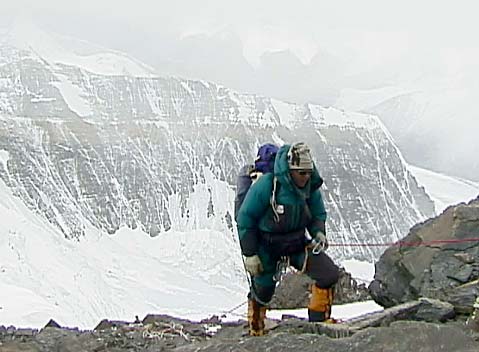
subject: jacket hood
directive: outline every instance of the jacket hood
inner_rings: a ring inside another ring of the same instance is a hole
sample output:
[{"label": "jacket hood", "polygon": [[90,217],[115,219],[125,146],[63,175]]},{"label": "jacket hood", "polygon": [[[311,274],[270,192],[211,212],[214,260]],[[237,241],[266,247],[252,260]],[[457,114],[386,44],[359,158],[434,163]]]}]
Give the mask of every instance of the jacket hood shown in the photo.
[{"label": "jacket hood", "polygon": [[287,155],[291,145],[285,143],[279,150],[275,160],[274,169],[274,174],[280,183],[282,187],[286,188],[292,192],[298,194],[301,198],[305,199],[309,198],[310,193],[321,187],[323,180],[320,175],[318,171],[314,162],[313,163],[313,169],[312,174],[310,179],[304,188],[298,188],[294,183],[290,175],[289,162],[288,164]]}]

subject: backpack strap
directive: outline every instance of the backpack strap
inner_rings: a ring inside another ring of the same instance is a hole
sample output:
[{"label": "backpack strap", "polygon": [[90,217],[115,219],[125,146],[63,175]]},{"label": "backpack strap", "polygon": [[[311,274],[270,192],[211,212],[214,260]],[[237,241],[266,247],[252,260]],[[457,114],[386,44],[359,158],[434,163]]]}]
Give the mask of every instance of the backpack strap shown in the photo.
[{"label": "backpack strap", "polygon": [[273,182],[272,193],[270,198],[270,202],[274,216],[274,220],[277,224],[279,221],[279,215],[277,211],[276,194],[278,181],[276,176],[273,177]]},{"label": "backpack strap", "polygon": [[[274,220],[277,224],[279,221],[279,214],[277,210],[276,194],[278,189],[278,181],[276,176],[273,177],[273,182],[272,193],[270,199],[270,204],[272,208],[274,216]],[[309,196],[306,200],[306,203],[309,208],[310,206],[310,198]]]}]

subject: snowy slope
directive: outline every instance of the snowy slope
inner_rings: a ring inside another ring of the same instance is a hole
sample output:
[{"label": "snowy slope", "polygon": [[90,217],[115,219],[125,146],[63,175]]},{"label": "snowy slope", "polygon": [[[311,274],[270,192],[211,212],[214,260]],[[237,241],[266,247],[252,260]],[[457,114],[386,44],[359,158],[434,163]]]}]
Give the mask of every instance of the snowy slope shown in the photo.
[{"label": "snowy slope", "polygon": [[479,196],[479,183],[474,182],[437,173],[415,166],[409,165],[409,168],[420,185],[422,185],[431,198],[435,202],[436,212],[439,214],[449,206],[457,204],[461,202],[467,202]]},{"label": "snowy slope", "polygon": [[140,231],[121,229],[114,237],[90,228],[89,235],[79,242],[68,240],[56,229],[25,207],[21,201],[14,197],[4,183],[0,180],[0,216],[2,223],[0,230],[0,325],[9,325],[42,327],[51,317],[63,325],[93,328],[102,318],[133,320],[136,314],[141,317],[148,313],[161,313],[193,318],[203,318],[230,309],[245,299],[247,286],[237,243],[217,231],[171,232],[152,238]]}]

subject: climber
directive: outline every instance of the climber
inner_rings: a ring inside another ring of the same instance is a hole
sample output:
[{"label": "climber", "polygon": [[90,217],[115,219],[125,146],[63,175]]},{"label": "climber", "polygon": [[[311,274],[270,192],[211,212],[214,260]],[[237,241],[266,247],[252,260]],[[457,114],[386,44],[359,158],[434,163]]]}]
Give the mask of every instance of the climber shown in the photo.
[{"label": "climber", "polygon": [[330,318],[334,284],[338,281],[339,269],[324,252],[328,246],[325,227],[326,213],[320,190],[323,181],[318,172],[312,159],[309,147],[303,143],[297,143],[293,145],[285,145],[280,148],[275,160],[274,172],[263,175],[249,190],[238,212],[237,225],[245,267],[252,279],[248,300],[248,317],[249,335],[259,336],[264,334],[264,322],[267,305],[273,296],[275,289],[274,278],[278,262],[287,257],[293,267],[304,272],[314,280],[308,311],[309,321],[314,322],[326,321]]}]

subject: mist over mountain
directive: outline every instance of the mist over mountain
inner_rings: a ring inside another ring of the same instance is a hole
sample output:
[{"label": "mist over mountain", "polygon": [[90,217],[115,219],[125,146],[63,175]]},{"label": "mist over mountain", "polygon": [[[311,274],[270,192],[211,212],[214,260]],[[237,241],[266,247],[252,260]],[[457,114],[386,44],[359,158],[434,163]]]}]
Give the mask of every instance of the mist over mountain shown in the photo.
[{"label": "mist over mountain", "polygon": [[327,51],[318,51],[309,64],[305,64],[289,49],[266,52],[259,57],[258,65],[254,65],[247,60],[244,55],[244,46],[239,36],[232,31],[211,34],[201,34],[186,36],[165,48],[159,46],[157,52],[137,52],[140,57],[163,74],[192,79],[201,79],[216,82],[241,92],[263,95],[301,104],[310,102],[327,106],[332,106],[339,96],[340,90],[348,69],[345,61]]},{"label": "mist over mountain", "polygon": [[[0,170],[0,176],[8,187],[33,210],[41,214],[68,238],[81,240],[89,225],[113,234],[123,226],[140,229],[154,237],[168,230],[209,228],[233,234],[232,211],[233,186],[238,168],[253,159],[257,145],[268,140],[279,143],[303,140],[309,144],[325,182],[324,196],[330,216],[329,233],[332,240],[341,243],[373,241],[381,243],[394,241],[402,237],[412,225],[434,213],[432,202],[410,173],[391,137],[377,117],[309,104],[293,104],[257,95],[242,94],[211,82],[156,76],[149,67],[123,54],[108,50],[73,49],[76,40],[60,42],[45,33],[34,31],[34,38],[42,37],[41,48],[35,49],[39,41],[17,40],[18,36],[28,39],[28,28],[10,32],[2,42],[0,70],[1,122],[0,147],[9,157]],[[335,249],[334,256],[370,260],[380,255],[380,248]]]},{"label": "mist over mountain", "polygon": [[[479,166],[473,154],[479,147],[473,131],[479,128],[475,103],[479,99],[477,86],[479,72],[473,64],[479,57],[479,50],[446,48],[438,53],[423,52],[418,47],[416,55],[412,52],[402,53],[399,57],[379,62],[362,62],[355,55],[333,53],[325,45],[307,62],[302,62],[291,50],[267,51],[260,56],[258,65],[254,66],[246,60],[243,53],[244,47],[240,39],[232,32],[208,35],[198,35],[184,38],[178,47],[170,47],[169,60],[165,60],[164,50],[156,56],[138,51],[138,55],[162,72],[183,77],[198,78],[213,81],[243,92],[253,93],[301,104],[307,102],[375,114],[383,121],[409,162],[442,172],[471,179],[478,180]],[[394,95],[380,96],[377,91],[397,91]]]},{"label": "mist over mountain", "polygon": [[156,68],[159,73],[166,75],[171,75],[190,79],[205,80],[218,83],[245,93],[250,92],[257,84],[259,80],[255,73],[254,69],[247,61],[242,54],[243,47],[240,38],[232,32],[225,32],[213,37],[202,34],[186,36],[170,46],[168,50],[159,46],[157,53],[140,55],[140,57]]}]

